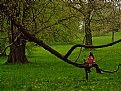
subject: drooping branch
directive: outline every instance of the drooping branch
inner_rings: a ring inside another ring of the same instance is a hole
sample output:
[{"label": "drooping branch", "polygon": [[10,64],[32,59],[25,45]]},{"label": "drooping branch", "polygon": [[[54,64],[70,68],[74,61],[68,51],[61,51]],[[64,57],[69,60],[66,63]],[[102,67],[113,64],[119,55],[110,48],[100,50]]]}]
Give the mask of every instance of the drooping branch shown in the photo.
[{"label": "drooping branch", "polygon": [[30,31],[28,30],[23,26],[17,22],[16,21],[13,17],[12,21],[16,27],[18,27],[21,32],[27,37],[29,41],[37,43],[39,45],[51,53],[64,61],[77,67],[84,68],[88,66],[89,65],[83,64],[78,64],[74,62],[72,62],[72,61],[67,59],[61,54],[55,50],[51,48],[51,47],[46,44],[41,40],[33,36],[29,33],[26,31]]}]

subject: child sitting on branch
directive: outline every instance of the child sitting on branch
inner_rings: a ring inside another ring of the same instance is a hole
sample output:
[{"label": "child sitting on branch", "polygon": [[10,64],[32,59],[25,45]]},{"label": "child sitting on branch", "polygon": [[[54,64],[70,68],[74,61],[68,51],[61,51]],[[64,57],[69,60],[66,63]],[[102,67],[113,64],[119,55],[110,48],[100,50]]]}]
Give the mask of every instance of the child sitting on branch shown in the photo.
[{"label": "child sitting on branch", "polygon": [[91,72],[90,68],[93,67],[97,68],[96,69],[96,72],[99,73],[101,73],[101,71],[99,67],[95,62],[93,53],[91,51],[90,54],[88,57],[88,61],[86,61],[86,59],[84,59],[84,63],[87,64],[89,64],[89,67],[91,67],[86,69],[89,74]]}]

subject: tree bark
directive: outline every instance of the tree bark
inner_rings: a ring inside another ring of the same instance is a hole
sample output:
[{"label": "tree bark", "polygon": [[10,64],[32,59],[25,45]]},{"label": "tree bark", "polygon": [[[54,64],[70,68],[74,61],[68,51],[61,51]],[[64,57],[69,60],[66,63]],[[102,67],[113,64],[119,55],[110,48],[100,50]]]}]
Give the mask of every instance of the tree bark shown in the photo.
[{"label": "tree bark", "polygon": [[116,32],[112,31],[112,42],[114,42],[114,33]]},{"label": "tree bark", "polygon": [[[11,25],[11,31],[10,29],[11,37],[9,34],[9,42],[13,44],[10,46],[10,52],[8,56],[8,60],[7,60],[6,64],[19,63],[21,64],[22,62],[22,64],[29,63],[29,62],[26,57],[25,53],[25,49],[26,43],[24,36],[22,33],[17,31],[16,33],[15,30],[16,29],[18,28],[14,28],[16,27],[12,24]],[[16,34],[19,33],[17,34],[21,33],[21,35],[16,39],[18,40],[14,41],[17,36]]]},{"label": "tree bark", "polygon": [[[15,63],[23,63],[21,64],[29,63],[29,62],[26,57],[25,52],[25,44],[27,43],[23,42],[22,41],[22,45],[18,46],[17,47],[14,43],[11,47],[10,45],[10,53],[8,57],[8,59],[6,63],[8,64]],[[19,38],[19,40],[20,40],[20,39]]]},{"label": "tree bark", "polygon": [[85,21],[84,19],[85,23],[85,33],[86,43],[84,44],[88,45],[92,45],[92,35],[90,27],[91,19],[91,14],[93,11],[91,7],[90,3],[88,3],[87,12],[85,16]]},{"label": "tree bark", "polygon": [[86,43],[84,44],[88,45],[92,45],[92,35],[90,27],[90,22],[86,21],[88,22],[85,22],[85,31]]},{"label": "tree bark", "polygon": [[[10,45],[12,42],[12,45],[10,47],[10,53],[8,57],[8,59],[6,63],[20,63],[24,64],[25,63],[29,63],[29,62],[26,57],[25,52],[26,42],[24,36],[14,24],[13,23],[11,17],[9,21],[10,25],[9,23],[10,27],[9,34],[9,39]],[[13,13],[14,17],[18,18],[19,22],[22,22],[23,25],[27,27],[28,22],[29,10],[30,9],[28,4],[26,4],[30,1],[26,1],[22,3],[24,4],[21,6],[19,2],[14,5],[14,8],[11,8],[11,12]],[[20,12],[23,12],[23,16],[21,20],[20,16]],[[21,33],[21,34],[17,39],[15,42],[16,37],[20,34]],[[23,7],[23,10],[20,10],[20,7]]]}]

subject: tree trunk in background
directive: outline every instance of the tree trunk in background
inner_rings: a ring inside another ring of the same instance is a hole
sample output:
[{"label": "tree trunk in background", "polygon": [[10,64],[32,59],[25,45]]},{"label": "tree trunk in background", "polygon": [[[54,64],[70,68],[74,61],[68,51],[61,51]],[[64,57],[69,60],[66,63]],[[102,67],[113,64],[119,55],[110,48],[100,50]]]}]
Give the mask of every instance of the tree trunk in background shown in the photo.
[{"label": "tree trunk in background", "polygon": [[91,19],[92,14],[91,16],[91,14],[93,11],[91,8],[90,4],[88,4],[87,13],[85,16],[85,21],[84,19],[85,23],[85,36],[86,40],[85,43],[87,45],[92,45],[92,35],[90,27]]},{"label": "tree trunk in background", "polygon": [[114,42],[114,33],[116,32],[112,31],[112,42]]},{"label": "tree trunk in background", "polygon": [[84,44],[88,45],[92,45],[92,35],[90,27],[90,23],[89,22],[85,22],[85,33],[86,43]]}]

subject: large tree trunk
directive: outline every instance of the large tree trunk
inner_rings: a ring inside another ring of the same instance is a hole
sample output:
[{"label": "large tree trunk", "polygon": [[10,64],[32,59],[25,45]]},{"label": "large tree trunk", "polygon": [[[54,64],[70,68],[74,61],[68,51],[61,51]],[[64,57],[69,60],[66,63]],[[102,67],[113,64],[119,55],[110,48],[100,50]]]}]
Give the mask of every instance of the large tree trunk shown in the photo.
[{"label": "large tree trunk", "polygon": [[[20,38],[18,38],[17,42],[15,42],[16,44],[13,43],[13,45],[12,46],[10,46],[10,54],[9,54],[7,62],[5,63],[10,64],[10,63],[21,63],[24,64],[24,63],[29,63],[29,61],[27,59],[25,54],[25,45],[26,45],[26,43],[25,40],[22,39],[25,37],[21,36]],[[19,42],[19,46],[17,42]],[[23,38],[22,37],[23,37]],[[23,40],[23,41],[22,41]]]},{"label": "large tree trunk", "polygon": [[20,63],[24,64],[25,63],[29,63],[26,57],[25,52],[26,43],[24,35],[19,31],[18,32],[18,28],[15,27],[11,21],[9,22],[10,24],[10,28],[8,32],[10,33],[8,33],[9,39],[9,43],[13,45],[10,46],[10,51],[7,62],[5,63],[7,64],[16,63]]},{"label": "large tree trunk", "polygon": [[[26,57],[25,52],[26,42],[24,36],[19,30],[19,29],[14,26],[12,21],[11,23],[10,21],[10,29],[9,34],[10,32],[9,37],[9,42],[13,44],[10,46],[10,53],[8,57],[8,59],[6,63],[20,63],[24,64],[25,63],[29,63],[29,62]],[[24,1],[22,6],[21,6],[19,2],[14,5],[18,7],[16,7],[14,8],[16,9],[12,8],[13,9],[12,13],[13,11],[14,16],[18,18],[19,22],[22,22],[24,26],[28,27],[27,26],[28,22],[29,10],[30,8],[28,3],[30,2],[28,1]],[[21,8],[23,5],[23,16],[21,20],[20,16],[20,6]],[[20,37],[19,35],[20,33]],[[17,41],[16,39],[17,37]]]},{"label": "large tree trunk", "polygon": [[9,64],[10,63],[23,63],[21,64],[25,63],[29,63],[25,55],[25,44],[19,47],[16,47],[14,43],[10,48],[10,53],[8,57],[7,63]]}]

